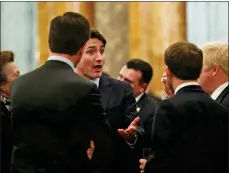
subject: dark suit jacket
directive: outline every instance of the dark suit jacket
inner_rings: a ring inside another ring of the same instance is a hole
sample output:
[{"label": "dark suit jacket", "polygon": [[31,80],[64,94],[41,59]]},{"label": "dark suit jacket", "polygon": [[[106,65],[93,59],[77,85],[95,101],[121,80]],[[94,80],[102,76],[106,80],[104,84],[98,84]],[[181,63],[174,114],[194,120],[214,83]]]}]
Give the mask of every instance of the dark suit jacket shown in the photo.
[{"label": "dark suit jacket", "polygon": [[152,135],[152,147],[154,151],[154,157],[147,162],[145,169],[145,173],[227,173],[228,144],[227,139],[228,141],[228,125],[224,121],[228,122],[228,112],[224,107],[213,100],[198,86],[187,86],[182,88],[172,97],[160,103],[156,111]]},{"label": "dark suit jacket", "polygon": [[[133,167],[133,150],[128,146],[127,142],[120,138],[120,135],[116,131],[120,128],[126,129],[129,125],[137,116],[136,107],[136,103],[131,86],[127,82],[123,82],[106,76],[101,76],[99,85],[99,89],[101,94],[101,101],[104,108],[110,124],[113,132],[116,134],[115,140],[119,142],[117,142],[116,158],[117,156],[116,168],[109,170],[115,173],[119,172],[120,173],[124,173],[131,172]],[[143,135],[144,131],[140,126],[137,131],[138,135]]]},{"label": "dark suit jacket", "polygon": [[157,100],[156,100],[152,97],[149,95],[145,93],[138,101],[137,104],[137,108],[138,112],[137,114],[140,118],[141,123],[143,128],[145,132],[143,136],[140,137],[135,145],[135,165],[134,163],[132,167],[135,167],[134,171],[131,173],[138,173],[140,172],[139,165],[139,158],[140,160],[143,156],[143,149],[150,148],[150,142],[152,127],[152,120],[154,116],[154,112],[157,105]]},{"label": "dark suit jacket", "polygon": [[10,171],[10,162],[12,150],[11,127],[11,118],[10,111],[6,108],[5,104],[1,101],[0,102],[0,115],[1,121],[0,119],[1,125],[1,137],[0,135],[1,143],[1,149],[0,153],[1,159],[0,172],[5,173],[9,173]]},{"label": "dark suit jacket", "polygon": [[[75,173],[81,172],[86,173],[95,171],[95,167],[105,173],[106,166],[109,166],[111,147],[110,143],[112,138],[109,125],[103,109],[101,105],[99,92],[96,86],[92,83],[75,74],[72,68],[64,62],[51,60],[53,61],[47,61],[44,65],[37,69],[20,77],[13,82],[11,89],[12,119],[14,138],[14,144],[12,165],[15,173],[39,172],[50,173]],[[86,153],[91,139],[95,144],[95,152],[92,161],[88,161]]]},{"label": "dark suit jacket", "polygon": [[223,91],[217,98],[216,101],[217,101],[222,104],[227,108],[229,109],[229,86],[227,86]]},{"label": "dark suit jacket", "polygon": [[[150,136],[152,129],[152,124],[150,120],[153,119],[154,115],[154,112],[157,105],[158,101],[153,98],[147,94],[145,93],[140,99],[137,103],[137,106],[139,110],[138,115],[140,117],[141,123],[143,126],[145,133],[145,137],[149,139],[150,139],[151,135]],[[147,142],[146,144],[145,142],[146,146],[143,147],[147,147]]]},{"label": "dark suit jacket", "polygon": [[106,113],[112,129],[117,133],[117,129],[122,128],[126,129],[133,120],[137,117],[136,112],[136,103],[131,86],[126,82],[124,82],[105,76],[101,76],[99,84],[99,88],[101,96],[101,101],[104,109]]}]

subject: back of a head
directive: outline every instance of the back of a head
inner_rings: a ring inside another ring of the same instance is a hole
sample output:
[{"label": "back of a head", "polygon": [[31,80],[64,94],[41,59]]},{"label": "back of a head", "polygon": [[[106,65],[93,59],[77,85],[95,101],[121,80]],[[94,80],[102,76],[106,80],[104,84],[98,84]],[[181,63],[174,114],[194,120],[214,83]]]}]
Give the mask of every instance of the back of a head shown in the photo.
[{"label": "back of a head", "polygon": [[63,14],[63,15],[55,17],[51,22],[50,26],[49,35],[49,45],[51,52],[56,53],[72,55],[76,54],[83,46],[90,37],[90,28],[88,20],[82,15],[78,13],[72,12],[67,12]]},{"label": "back of a head", "polygon": [[219,65],[227,76],[228,76],[228,45],[227,43],[215,42],[209,42],[205,44],[201,47],[201,48],[203,52],[203,64],[208,68],[215,67],[213,66]]},{"label": "back of a head", "polygon": [[167,48],[164,55],[164,59],[165,65],[167,65],[171,72],[178,78],[182,80],[195,80],[199,78],[201,71],[203,63],[203,54],[201,50],[195,45],[191,43],[187,42],[178,42],[173,44]]},{"label": "back of a head", "polygon": [[133,69],[137,71],[140,71],[142,73],[142,77],[141,82],[149,84],[152,78],[153,74],[153,69],[151,65],[147,62],[140,59],[133,59],[129,60],[126,64],[127,68],[129,69]]}]

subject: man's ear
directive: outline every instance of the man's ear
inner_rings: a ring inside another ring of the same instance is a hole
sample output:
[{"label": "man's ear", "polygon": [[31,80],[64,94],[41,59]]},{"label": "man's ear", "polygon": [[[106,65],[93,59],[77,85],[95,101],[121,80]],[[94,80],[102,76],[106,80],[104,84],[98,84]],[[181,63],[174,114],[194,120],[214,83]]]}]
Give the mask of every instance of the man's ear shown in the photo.
[{"label": "man's ear", "polygon": [[77,56],[82,57],[83,53],[83,48],[82,48],[77,52]]},{"label": "man's ear", "polygon": [[217,65],[213,68],[212,77],[215,76],[216,76],[216,75],[219,70],[220,66],[218,65]]},{"label": "man's ear", "polygon": [[140,92],[143,93],[145,92],[148,86],[148,84],[147,83],[143,83],[140,89]]},{"label": "man's ear", "polygon": [[167,65],[165,65],[165,69],[166,77],[170,77],[172,74],[170,70]]}]

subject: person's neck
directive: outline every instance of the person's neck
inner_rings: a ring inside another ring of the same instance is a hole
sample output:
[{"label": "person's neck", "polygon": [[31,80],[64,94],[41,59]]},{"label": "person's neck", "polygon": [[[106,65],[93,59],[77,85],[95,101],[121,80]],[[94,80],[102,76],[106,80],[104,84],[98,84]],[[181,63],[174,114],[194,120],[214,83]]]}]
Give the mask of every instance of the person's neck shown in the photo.
[{"label": "person's neck", "polygon": [[177,78],[173,80],[172,84],[174,91],[175,91],[177,87],[185,83],[192,82],[197,82],[197,80],[182,80]]},{"label": "person's neck", "polygon": [[74,62],[74,57],[67,54],[58,53],[50,52],[50,56],[58,56],[63,57],[69,60],[74,64],[76,64],[75,60]]},{"label": "person's neck", "polygon": [[212,89],[211,93],[208,94],[212,95],[213,92],[219,87],[225,83],[228,82],[228,78],[226,77],[220,77],[222,78],[218,77],[217,76],[216,80],[212,81],[213,86]]},{"label": "person's neck", "polygon": [[96,78],[92,78],[86,75],[80,70],[77,68],[75,68],[75,73],[76,73],[81,76],[88,80],[93,80],[91,81],[98,79]]}]

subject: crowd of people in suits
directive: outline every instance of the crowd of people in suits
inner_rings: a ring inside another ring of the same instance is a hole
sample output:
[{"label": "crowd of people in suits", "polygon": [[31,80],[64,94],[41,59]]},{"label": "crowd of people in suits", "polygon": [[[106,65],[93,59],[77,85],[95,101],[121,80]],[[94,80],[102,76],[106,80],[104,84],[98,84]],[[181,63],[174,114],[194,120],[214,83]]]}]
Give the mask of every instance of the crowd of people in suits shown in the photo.
[{"label": "crowd of people in suits", "polygon": [[149,63],[140,59],[132,59],[126,62],[120,70],[119,76],[115,80],[103,71],[103,66],[105,62],[105,50],[107,42],[104,36],[97,29],[90,29],[88,20],[82,14],[71,12],[67,12],[60,16],[56,16],[50,23],[48,43],[49,42],[50,55],[45,64],[32,71],[22,75],[14,62],[14,53],[10,51],[1,51],[0,61],[1,117],[1,173],[176,173],[228,173],[228,111],[229,105],[228,82],[228,44],[215,42],[210,42],[199,48],[194,44],[187,42],[178,42],[171,45],[166,49],[164,54],[165,72],[162,77],[162,83],[164,87],[164,92],[160,100],[147,93],[147,89],[155,71]]}]

